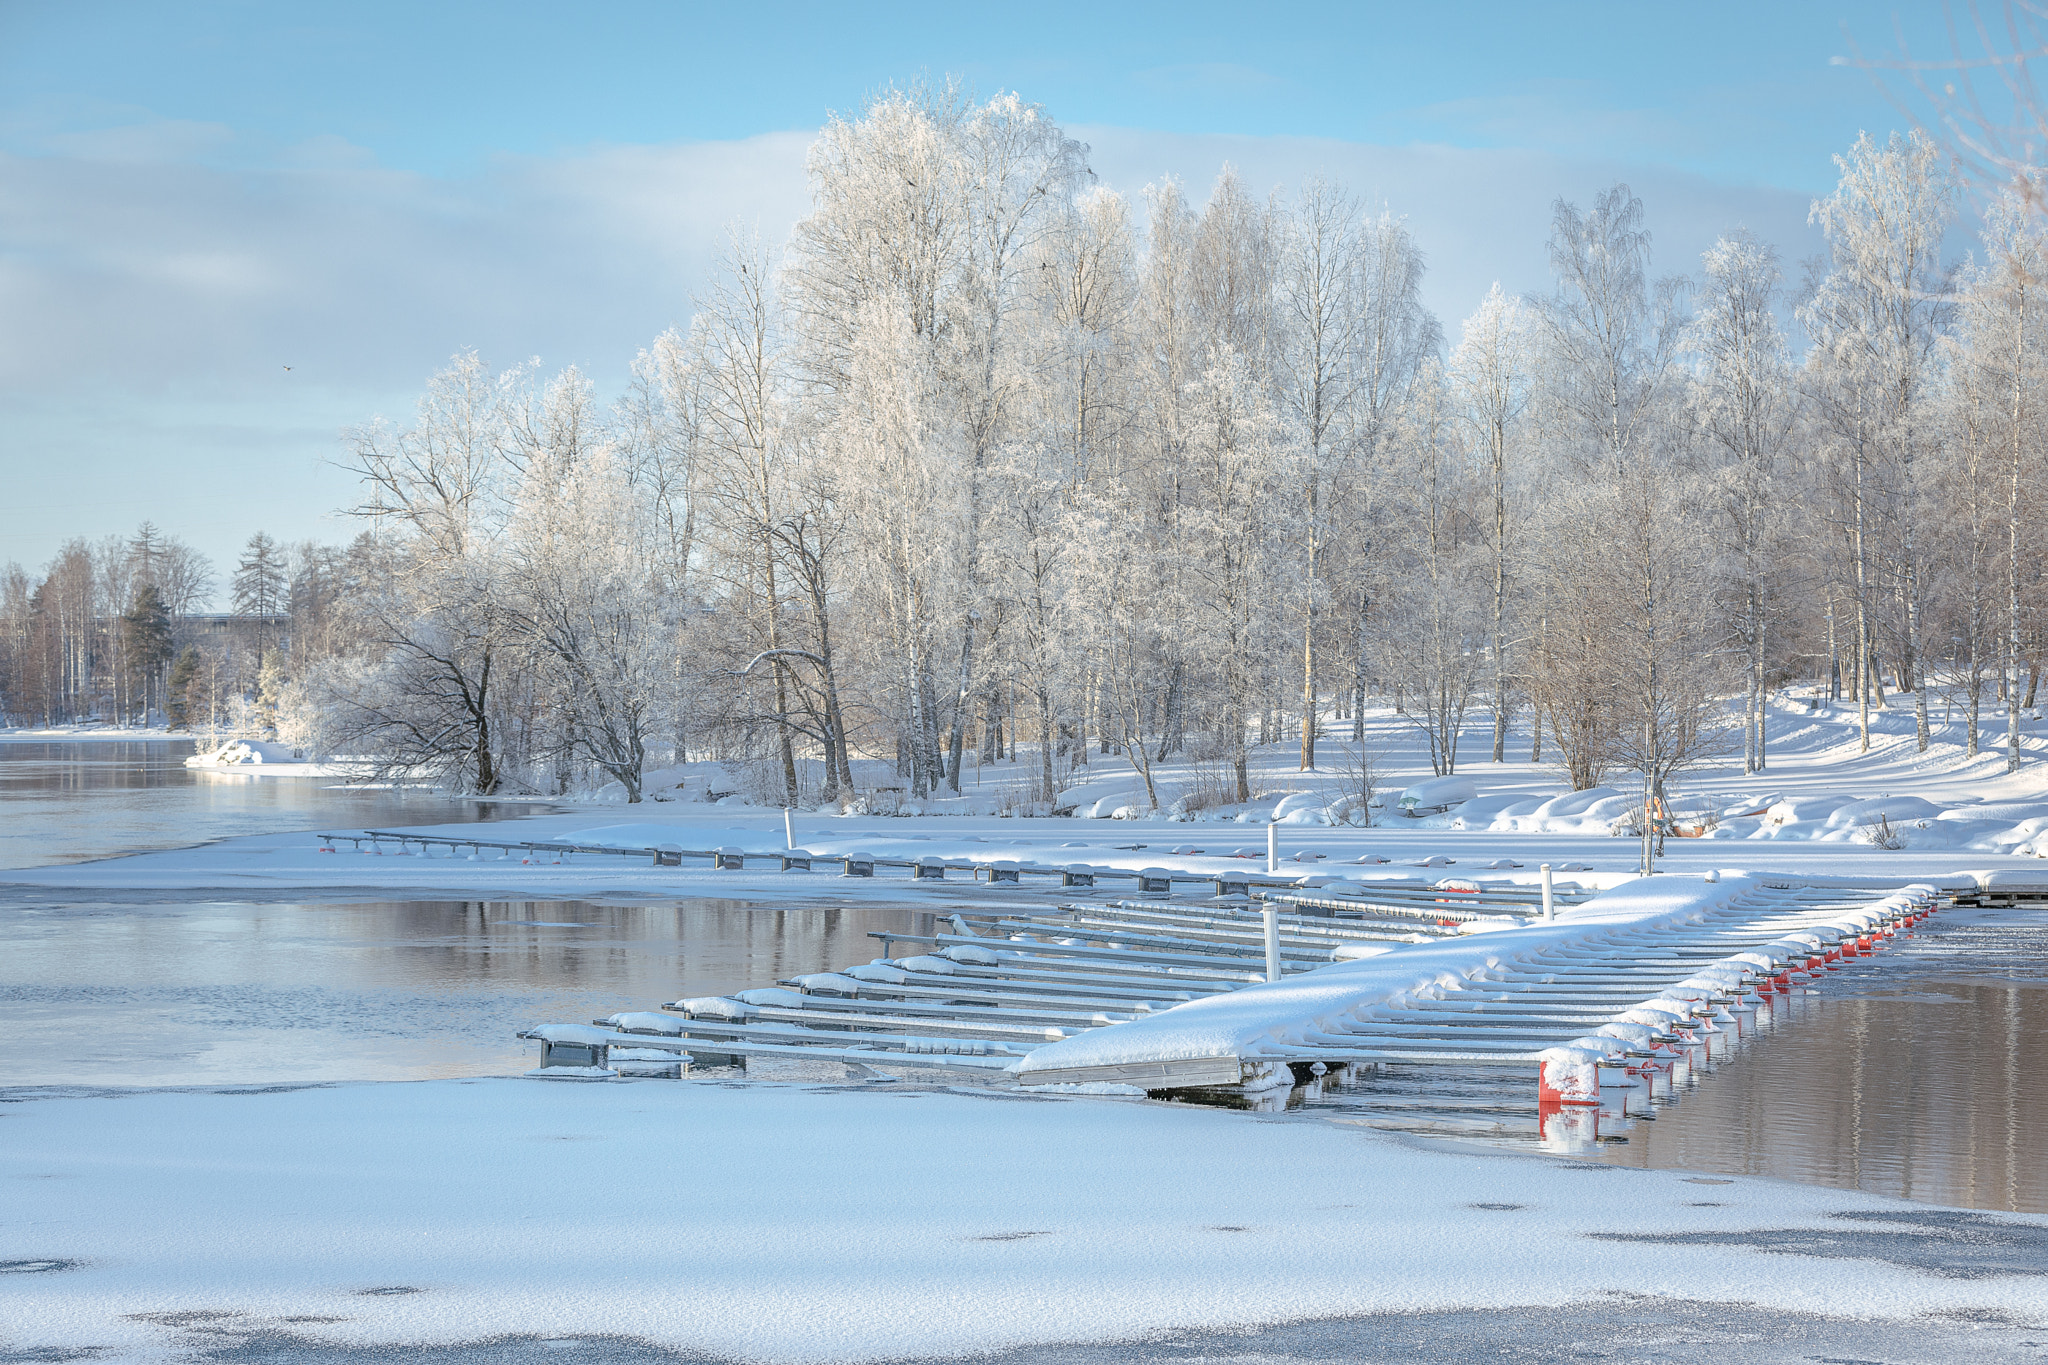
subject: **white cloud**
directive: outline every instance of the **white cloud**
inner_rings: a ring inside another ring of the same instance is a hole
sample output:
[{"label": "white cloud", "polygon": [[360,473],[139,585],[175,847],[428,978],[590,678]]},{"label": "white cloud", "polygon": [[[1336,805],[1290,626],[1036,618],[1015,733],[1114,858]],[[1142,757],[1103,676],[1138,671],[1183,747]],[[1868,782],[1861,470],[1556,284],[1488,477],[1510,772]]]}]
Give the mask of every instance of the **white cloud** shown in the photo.
[{"label": "white cloud", "polygon": [[1076,129],[1092,147],[1092,162],[1105,184],[1129,191],[1170,173],[1182,179],[1196,203],[1203,199],[1223,163],[1233,163],[1252,189],[1291,192],[1312,175],[1344,183],[1373,207],[1406,216],[1431,265],[1425,295],[1452,335],[1496,279],[1511,293],[1540,293],[1552,286],[1546,251],[1552,203],[1561,196],[1584,205],[1608,185],[1624,180],[1642,200],[1653,237],[1654,267],[1658,274],[1696,274],[1701,253],[1727,229],[1744,225],[1778,246],[1789,276],[1799,260],[1822,249],[1821,237],[1805,223],[1810,196],[1779,188],[1722,185],[1698,175],[1653,165],[1570,159],[1543,152],[1427,146],[1390,147],[1312,138],[1166,134],[1115,128]]},{"label": "white cloud", "polygon": [[[345,535],[347,527],[322,518],[349,493],[344,479],[321,462],[337,453],[336,428],[381,412],[402,417],[423,378],[458,348],[474,346],[499,365],[535,355],[616,381],[635,349],[667,325],[681,325],[734,219],[779,242],[804,208],[806,131],[681,146],[600,146],[553,158],[503,157],[470,178],[438,179],[379,167],[359,149],[333,139],[266,150],[211,126],[161,123],[87,136],[14,141],[0,167],[0,401],[10,412],[0,448],[12,497],[0,501],[0,558],[39,563],[68,535],[121,532],[145,514],[223,559],[258,526],[288,538]],[[1495,279],[1514,292],[1548,287],[1544,247],[1552,198],[1584,200],[1619,177],[1646,200],[1660,271],[1690,272],[1715,235],[1740,222],[1778,244],[1789,264],[1819,248],[1799,193],[1722,185],[1682,172],[1507,150],[1375,146],[1309,138],[1172,135],[1116,128],[1081,128],[1103,183],[1131,194],[1168,172],[1183,178],[1198,201],[1226,159],[1262,189],[1321,173],[1408,217],[1432,264],[1428,296],[1451,332]]]}]

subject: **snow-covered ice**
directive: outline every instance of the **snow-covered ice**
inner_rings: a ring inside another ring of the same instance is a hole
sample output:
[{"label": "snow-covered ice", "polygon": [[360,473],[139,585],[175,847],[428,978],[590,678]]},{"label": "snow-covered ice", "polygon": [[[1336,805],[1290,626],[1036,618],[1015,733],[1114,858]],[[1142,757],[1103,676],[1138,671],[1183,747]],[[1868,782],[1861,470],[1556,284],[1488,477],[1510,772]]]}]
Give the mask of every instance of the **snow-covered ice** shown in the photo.
[{"label": "snow-covered ice", "polygon": [[1709,1200],[1680,1174],[1429,1150],[1339,1124],[1091,1097],[1034,1102],[906,1086],[814,1087],[657,1082],[558,1086],[504,1079],[229,1092],[154,1092],[39,1100],[10,1106],[0,1151],[0,1261],[59,1262],[61,1270],[0,1277],[0,1339],[15,1353],[99,1350],[101,1359],[144,1360],[181,1341],[180,1314],[213,1314],[211,1329],[284,1331],[327,1343],[445,1343],[519,1333],[620,1335],[723,1356],[784,1361],[966,1353],[1031,1342],[1130,1340],[1173,1329],[1225,1328],[1374,1311],[1557,1305],[1609,1294],[1661,1295],[1899,1321],[1934,1313],[2045,1317],[2039,1276],[1945,1277],[1871,1260],[1794,1257],[1755,1247],[1633,1242],[1614,1237],[1788,1229],[1843,1233],[1839,1212],[1868,1217],[1915,1207],[1858,1194],[1747,1178],[1717,1184]]}]

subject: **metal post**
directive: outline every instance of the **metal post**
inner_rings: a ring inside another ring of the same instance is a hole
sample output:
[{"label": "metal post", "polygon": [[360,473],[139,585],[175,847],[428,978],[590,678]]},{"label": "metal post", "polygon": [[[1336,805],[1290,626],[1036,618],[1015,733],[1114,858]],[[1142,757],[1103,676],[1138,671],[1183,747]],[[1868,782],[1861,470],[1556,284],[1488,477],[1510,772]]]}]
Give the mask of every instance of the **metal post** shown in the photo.
[{"label": "metal post", "polygon": [[1279,860],[1277,822],[1270,822],[1268,830],[1267,870],[1271,874],[1277,874],[1279,870],[1278,865]]},{"label": "metal post", "polygon": [[786,848],[794,850],[793,828],[791,810],[787,805],[784,809],[786,844]]},{"label": "metal post", "polygon": [[1266,963],[1266,981],[1271,982],[1280,980],[1279,941],[1276,905],[1269,901],[1263,905],[1264,940]]},{"label": "metal post", "polygon": [[1553,874],[1552,865],[1545,863],[1540,866],[1541,876],[1543,915],[1545,922],[1554,922]]}]

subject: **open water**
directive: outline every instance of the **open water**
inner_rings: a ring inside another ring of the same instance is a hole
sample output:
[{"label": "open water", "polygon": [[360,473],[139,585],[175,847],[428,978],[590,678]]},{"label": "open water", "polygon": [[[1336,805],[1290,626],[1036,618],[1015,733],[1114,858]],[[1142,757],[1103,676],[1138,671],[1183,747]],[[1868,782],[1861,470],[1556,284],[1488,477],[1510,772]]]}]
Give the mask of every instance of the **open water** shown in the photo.
[{"label": "open water", "polygon": [[[579,1021],[863,961],[878,953],[869,931],[930,932],[930,914],[903,907],[783,908],[732,901],[247,903],[169,898],[158,904],[91,904],[27,892],[0,895],[0,1086],[228,1085],[507,1074],[533,1066],[536,1049],[513,1036],[533,1023]],[[1730,1057],[1702,1068],[1646,1116],[1607,1125],[1583,1155],[1609,1163],[1786,1178],[1964,1207],[2048,1212],[2048,911],[1949,911],[1887,951],[1832,974],[1823,992],[1787,1000]],[[151,743],[0,744],[0,866],[45,864],[276,830],[478,819],[532,810],[389,792],[347,792],[296,778],[220,782],[181,767],[190,745]],[[1436,1074],[1374,1077],[1307,1103],[1313,1113],[1415,1132],[1536,1146],[1533,1090]]]},{"label": "open water", "polygon": [[399,824],[450,823],[532,814],[544,808],[447,797],[424,791],[345,789],[325,780],[268,778],[183,766],[198,747],[193,740],[28,741],[0,738],[0,869],[48,866],[145,851],[190,846],[228,837],[294,830],[316,830],[329,821],[359,828]]},{"label": "open water", "polygon": [[517,1040],[517,1032],[540,1023],[582,1022],[691,995],[716,994],[867,959],[880,951],[866,931],[930,932],[930,915],[887,907],[771,909],[736,901],[692,900],[629,905],[566,902],[176,903],[141,905],[0,902],[0,1085],[182,1085],[408,1079],[513,1074],[538,1065],[538,1045]]},{"label": "open water", "polygon": [[1557,1152],[1610,1164],[1780,1178],[1960,1207],[2048,1214],[2048,909],[1946,909],[1872,957],[1843,963],[1820,987],[1772,1001],[1726,1057],[1679,1069],[1676,1086],[1643,1115],[1601,1114],[1593,1131],[1581,1128],[1563,1145],[1537,1122],[1533,1077],[1519,1071],[1391,1066],[1319,1093],[1300,1087],[1288,1101],[1288,1108],[1418,1136]]},{"label": "open water", "polygon": [[[519,1072],[536,1064],[537,1047],[514,1036],[535,1023],[586,1020],[696,994],[722,993],[877,955],[867,930],[929,931],[930,915],[903,909],[778,909],[716,899],[624,905],[581,902],[227,902],[171,895],[156,903],[93,903],[26,890],[0,898],[0,1086],[241,1084],[325,1080],[395,1080]],[[325,780],[222,775],[184,767],[192,741],[0,742],[0,868],[50,865],[257,833],[491,820],[546,810],[415,792],[343,789]]]},{"label": "open water", "polygon": [[1773,1176],[1948,1205],[2048,1214],[2048,910],[1948,910],[1920,925],[1909,940],[1834,973],[1818,992],[1789,998],[1775,1007],[1767,1028],[1658,1107],[1654,1121],[1636,1121],[1596,1148],[1600,1159],[1618,1164]]}]

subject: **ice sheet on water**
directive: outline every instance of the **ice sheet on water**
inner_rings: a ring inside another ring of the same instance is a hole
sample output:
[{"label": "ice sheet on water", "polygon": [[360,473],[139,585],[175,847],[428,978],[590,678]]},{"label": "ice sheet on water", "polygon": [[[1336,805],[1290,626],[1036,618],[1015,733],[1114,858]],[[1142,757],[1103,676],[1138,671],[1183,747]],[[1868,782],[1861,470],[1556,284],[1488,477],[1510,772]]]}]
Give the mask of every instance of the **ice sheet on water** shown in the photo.
[{"label": "ice sheet on water", "polygon": [[[998,1104],[963,1094],[657,1082],[548,1086],[513,1080],[339,1086],[240,1097],[172,1091],[14,1105],[0,1167],[10,1206],[0,1259],[63,1262],[63,1270],[12,1278],[6,1344],[25,1358],[153,1358],[186,1353],[189,1323],[271,1323],[284,1316],[318,1348],[481,1341],[506,1336],[636,1338],[691,1356],[768,1361],[967,1356],[1040,1342],[1126,1342],[1169,1332],[1433,1308],[1566,1305],[1609,1296],[1650,1303],[1680,1285],[1688,1298],[1907,1323],[1930,1314],[2039,1316],[2039,1277],[1915,1275],[1877,1258],[1845,1259],[1818,1241],[1850,1225],[1915,1231],[1925,1211],[1862,1194],[1739,1177],[1716,1188],[1710,1209],[1682,1175],[1427,1150],[1341,1123],[1272,1123],[1186,1106],[1073,1098]],[[861,1190],[916,1190],[916,1198],[860,1198]],[[363,1287],[401,1285],[421,1292],[365,1296]]]}]

